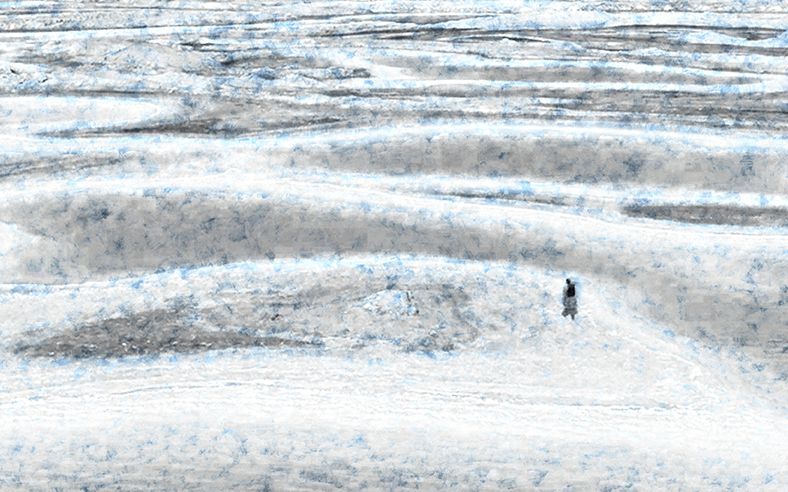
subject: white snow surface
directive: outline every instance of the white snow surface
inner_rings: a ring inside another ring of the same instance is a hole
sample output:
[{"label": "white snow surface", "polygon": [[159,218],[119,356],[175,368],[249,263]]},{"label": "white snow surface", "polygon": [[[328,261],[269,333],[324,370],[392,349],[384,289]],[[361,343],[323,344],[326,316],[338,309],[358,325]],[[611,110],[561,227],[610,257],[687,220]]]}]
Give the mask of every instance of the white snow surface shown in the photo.
[{"label": "white snow surface", "polygon": [[[788,91],[788,10],[777,1],[387,2],[9,2],[0,9],[0,490],[336,490],[786,490],[788,486],[788,152],[786,98]],[[579,314],[575,320],[560,317],[564,278],[577,281]]]}]

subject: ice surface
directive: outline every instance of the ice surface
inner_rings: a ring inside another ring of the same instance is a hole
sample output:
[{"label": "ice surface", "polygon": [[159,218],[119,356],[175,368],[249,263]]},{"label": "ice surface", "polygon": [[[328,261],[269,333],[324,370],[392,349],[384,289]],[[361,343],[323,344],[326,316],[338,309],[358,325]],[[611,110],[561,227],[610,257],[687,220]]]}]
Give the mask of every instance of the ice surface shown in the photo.
[{"label": "ice surface", "polygon": [[[788,139],[788,9],[777,1],[459,2],[16,2],[0,4],[0,488],[4,489],[397,490],[664,489],[785,490],[788,486]],[[567,276],[578,283],[579,317],[561,318],[561,289]]]}]

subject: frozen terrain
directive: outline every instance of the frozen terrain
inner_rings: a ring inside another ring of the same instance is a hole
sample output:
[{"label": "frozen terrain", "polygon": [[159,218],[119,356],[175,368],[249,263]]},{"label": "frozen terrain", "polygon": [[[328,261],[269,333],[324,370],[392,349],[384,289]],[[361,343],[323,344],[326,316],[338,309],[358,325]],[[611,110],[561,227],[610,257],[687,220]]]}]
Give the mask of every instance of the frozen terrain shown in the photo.
[{"label": "frozen terrain", "polygon": [[[395,490],[410,489],[531,490],[787,490],[788,476],[788,5],[779,1],[699,0],[519,2],[496,1],[240,2],[2,2],[0,15],[0,489]],[[578,282],[580,315],[573,321],[561,317],[561,289],[567,276]]]}]

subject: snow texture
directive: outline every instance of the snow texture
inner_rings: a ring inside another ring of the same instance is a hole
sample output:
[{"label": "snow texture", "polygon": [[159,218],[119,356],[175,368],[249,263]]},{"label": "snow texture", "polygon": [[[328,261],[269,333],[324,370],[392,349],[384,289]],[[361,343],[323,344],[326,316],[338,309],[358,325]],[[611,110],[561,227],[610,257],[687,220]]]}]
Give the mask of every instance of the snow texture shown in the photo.
[{"label": "snow texture", "polygon": [[[779,0],[480,1],[144,2],[11,1],[0,4],[0,489],[381,490],[787,490],[788,472],[788,6]],[[579,313],[575,320],[561,317],[564,279],[576,281]]]}]

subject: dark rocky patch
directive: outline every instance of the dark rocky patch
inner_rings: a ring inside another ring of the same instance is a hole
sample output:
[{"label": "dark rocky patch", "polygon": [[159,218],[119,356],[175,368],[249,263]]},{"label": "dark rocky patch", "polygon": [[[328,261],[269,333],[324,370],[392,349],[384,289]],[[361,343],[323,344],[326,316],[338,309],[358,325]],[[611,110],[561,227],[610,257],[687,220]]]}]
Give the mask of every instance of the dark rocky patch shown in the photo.
[{"label": "dark rocky patch", "polygon": [[165,353],[190,353],[233,348],[260,347],[318,347],[323,344],[318,341],[303,341],[270,336],[260,336],[253,332],[241,331],[214,331],[196,327],[183,312],[175,310],[157,310],[126,317],[108,319],[74,328],[31,342],[20,342],[14,351],[20,355],[31,357],[76,358],[113,358],[134,355],[147,355]]}]

